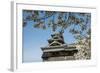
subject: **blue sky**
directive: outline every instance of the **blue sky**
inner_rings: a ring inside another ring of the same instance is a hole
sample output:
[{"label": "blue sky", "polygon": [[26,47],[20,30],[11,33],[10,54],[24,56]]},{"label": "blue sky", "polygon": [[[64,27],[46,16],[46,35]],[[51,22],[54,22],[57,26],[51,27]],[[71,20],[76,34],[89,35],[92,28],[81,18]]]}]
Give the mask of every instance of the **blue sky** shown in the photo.
[{"label": "blue sky", "polygon": [[[48,45],[47,39],[48,40],[50,37],[51,39],[52,30],[49,28],[45,30],[39,29],[33,27],[34,23],[35,22],[29,21],[27,22],[27,26],[23,27],[23,41],[22,56],[22,61],[25,62],[33,62],[42,61],[41,55],[42,57],[42,52],[41,47],[44,47]],[[64,39],[66,43],[71,44],[69,43],[74,43],[76,41],[72,34],[70,33],[69,32],[67,28],[66,30],[63,35],[64,35]],[[23,12],[23,18],[27,16],[27,15],[28,14]]]},{"label": "blue sky", "polygon": [[[34,28],[32,27],[33,23],[33,22],[30,21],[30,23],[29,21],[27,26],[23,28],[23,62],[29,62],[38,61],[42,61],[41,56],[42,56],[42,52],[41,47],[44,47],[48,45],[47,39],[48,41],[49,37],[50,39],[51,37],[52,32],[51,29],[45,30]],[[68,43],[73,43],[74,40],[75,42],[74,36],[73,38],[72,34],[67,31],[65,31],[64,36],[65,42]]]}]

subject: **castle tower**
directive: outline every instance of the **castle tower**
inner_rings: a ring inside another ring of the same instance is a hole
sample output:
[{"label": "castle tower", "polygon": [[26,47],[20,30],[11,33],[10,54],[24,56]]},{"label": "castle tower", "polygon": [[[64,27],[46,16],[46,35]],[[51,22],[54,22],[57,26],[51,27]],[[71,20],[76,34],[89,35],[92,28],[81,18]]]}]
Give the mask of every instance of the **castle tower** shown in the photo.
[{"label": "castle tower", "polygon": [[63,35],[59,33],[56,33],[51,35],[52,38],[48,40],[48,44],[49,43],[47,47],[41,47],[41,48],[43,52],[42,57],[43,61],[59,61],[70,60],[74,60],[75,58],[74,59],[74,54],[77,53],[78,50],[76,49],[75,45],[70,45],[72,44],[68,45],[64,42],[64,40]]}]

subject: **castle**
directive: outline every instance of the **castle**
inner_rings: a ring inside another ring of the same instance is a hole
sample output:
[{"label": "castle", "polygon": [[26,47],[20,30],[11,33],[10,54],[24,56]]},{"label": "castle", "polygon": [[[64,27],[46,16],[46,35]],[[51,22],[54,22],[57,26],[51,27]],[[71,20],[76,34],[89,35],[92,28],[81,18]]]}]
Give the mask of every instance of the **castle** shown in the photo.
[{"label": "castle", "polygon": [[44,61],[58,61],[71,60],[75,60],[74,54],[78,52],[78,50],[77,50],[75,45],[71,44],[66,44],[64,40],[63,34],[59,33],[56,33],[52,34],[50,39],[48,41],[48,46],[45,47],[41,47],[42,52],[43,50],[42,59]]}]

